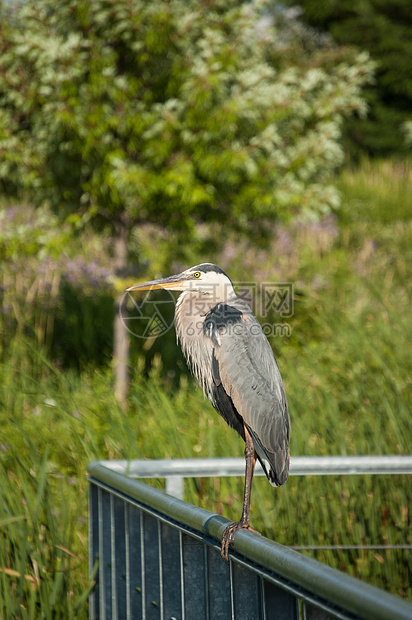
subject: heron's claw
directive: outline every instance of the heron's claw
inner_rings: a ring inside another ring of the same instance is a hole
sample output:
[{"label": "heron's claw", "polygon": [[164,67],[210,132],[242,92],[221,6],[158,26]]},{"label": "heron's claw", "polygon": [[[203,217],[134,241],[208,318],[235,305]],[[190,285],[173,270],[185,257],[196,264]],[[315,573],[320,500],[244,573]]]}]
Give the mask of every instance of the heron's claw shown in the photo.
[{"label": "heron's claw", "polygon": [[233,541],[235,535],[238,530],[243,529],[247,529],[258,534],[260,533],[250,527],[249,522],[245,522],[241,521],[230,524],[224,531],[222,537],[221,553],[221,557],[228,563],[228,556],[229,546]]}]

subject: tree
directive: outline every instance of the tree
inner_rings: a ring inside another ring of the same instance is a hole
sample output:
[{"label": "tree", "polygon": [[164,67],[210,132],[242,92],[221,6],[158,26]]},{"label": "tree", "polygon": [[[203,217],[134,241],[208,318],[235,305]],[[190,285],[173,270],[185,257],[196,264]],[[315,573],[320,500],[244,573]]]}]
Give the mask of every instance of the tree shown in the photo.
[{"label": "tree", "polygon": [[[367,51],[376,62],[376,84],[365,89],[365,97],[371,110],[367,118],[359,119],[352,117],[344,124],[348,144],[352,153],[366,152],[372,155],[385,155],[392,152],[406,153],[402,127],[412,114],[412,30],[411,9],[410,0],[365,0],[356,3],[350,0],[301,0],[297,3],[302,6],[301,20],[313,27],[330,34],[338,45],[352,45]],[[293,0],[286,0],[285,4],[298,4]]]},{"label": "tree", "polygon": [[[275,219],[319,215],[338,205],[338,194],[327,178],[341,162],[340,129],[343,116],[366,111],[360,90],[372,73],[366,54],[319,66],[282,66],[282,44],[269,20],[264,19],[260,2],[244,4],[235,0],[206,2],[153,0],[149,3],[141,0],[29,0],[14,9],[3,9],[0,49],[0,182],[2,193],[26,192],[37,205],[46,201],[63,217],[80,227],[85,220],[110,231],[114,238],[114,260],[120,274],[127,267],[127,243],[131,228],[152,222],[185,241],[196,236],[199,222],[213,223],[245,233],[256,240],[266,233]],[[125,348],[117,350],[117,356],[125,359],[128,346],[119,323],[116,328]],[[120,400],[124,400],[126,379],[120,363]]]}]

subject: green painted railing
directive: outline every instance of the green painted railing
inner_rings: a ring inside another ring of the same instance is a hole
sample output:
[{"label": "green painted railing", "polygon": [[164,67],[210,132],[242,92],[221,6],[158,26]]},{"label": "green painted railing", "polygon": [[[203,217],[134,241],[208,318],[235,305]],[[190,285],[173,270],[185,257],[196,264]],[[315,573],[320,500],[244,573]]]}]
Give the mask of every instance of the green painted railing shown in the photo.
[{"label": "green painted railing", "polygon": [[95,572],[96,585],[90,597],[90,619],[169,620],[231,619],[244,620],[276,619],[281,620],[325,620],[329,618],[385,620],[412,620],[412,604],[337,571],[249,531],[237,532],[228,564],[220,558],[220,538],[228,522],[225,518],[189,504],[107,467],[101,462],[89,464],[90,500],[90,570]]}]

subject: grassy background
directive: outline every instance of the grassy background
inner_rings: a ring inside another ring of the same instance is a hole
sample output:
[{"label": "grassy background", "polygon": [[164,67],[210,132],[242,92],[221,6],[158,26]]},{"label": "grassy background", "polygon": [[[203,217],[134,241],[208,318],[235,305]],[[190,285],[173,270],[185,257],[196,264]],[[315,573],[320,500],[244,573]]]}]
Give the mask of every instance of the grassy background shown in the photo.
[{"label": "grassy background", "polygon": [[[110,364],[98,363],[97,347],[108,348],[91,330],[110,333],[111,325],[100,313],[107,300],[98,305],[94,291],[84,290],[80,299],[71,293],[64,308],[74,326],[77,314],[88,318],[90,344],[84,342],[84,358],[93,362],[78,369],[50,355],[50,315],[57,326],[63,319],[56,305],[52,315],[39,301],[34,329],[24,323],[24,304],[31,300],[19,284],[19,269],[2,274],[19,305],[21,320],[3,304],[0,379],[0,616],[7,618],[86,618],[89,581],[87,570],[87,462],[100,458],[174,458],[243,455],[243,442],[222,421],[186,373],[173,340],[159,338],[150,351],[150,372],[137,342],[132,343],[134,351],[133,374],[128,411],[121,411],[114,400]],[[295,285],[295,314],[290,320],[291,338],[274,338],[272,342],[287,390],[292,423],[291,455],[399,454],[411,453],[411,361],[412,169],[408,163],[365,161],[357,170],[345,170],[338,179],[344,204],[337,217],[328,217],[322,223],[298,224],[290,229],[277,228],[271,248],[257,251],[229,239],[220,256],[209,257],[227,268],[233,280],[292,281]],[[410,482],[406,476],[313,477],[291,477],[285,486],[274,491],[263,477],[254,480],[251,515],[252,526],[284,545],[410,544]],[[304,552],[321,561],[405,597],[411,597],[411,550],[319,550]],[[184,499],[237,520],[241,514],[243,479],[188,480]],[[64,328],[60,339],[53,335],[55,351],[64,347]],[[38,325],[46,325],[40,340]]]}]

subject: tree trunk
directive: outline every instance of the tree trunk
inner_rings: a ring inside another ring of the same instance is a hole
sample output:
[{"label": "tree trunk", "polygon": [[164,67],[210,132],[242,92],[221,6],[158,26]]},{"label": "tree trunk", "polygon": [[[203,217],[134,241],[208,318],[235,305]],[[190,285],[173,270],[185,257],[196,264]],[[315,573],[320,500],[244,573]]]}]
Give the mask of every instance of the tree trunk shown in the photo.
[{"label": "tree trunk", "polygon": [[[114,353],[113,351],[114,363],[115,396],[120,405],[124,408],[126,405],[129,382],[129,354],[130,342],[129,333],[122,319],[120,311],[123,294],[117,297],[115,304],[114,333]],[[117,276],[123,276],[127,266],[128,258],[128,231],[126,223],[121,220],[116,223],[114,242],[114,252],[115,268]]]}]

